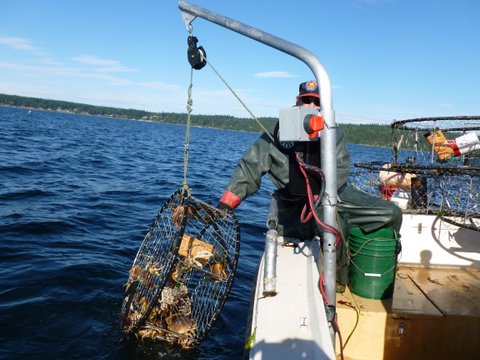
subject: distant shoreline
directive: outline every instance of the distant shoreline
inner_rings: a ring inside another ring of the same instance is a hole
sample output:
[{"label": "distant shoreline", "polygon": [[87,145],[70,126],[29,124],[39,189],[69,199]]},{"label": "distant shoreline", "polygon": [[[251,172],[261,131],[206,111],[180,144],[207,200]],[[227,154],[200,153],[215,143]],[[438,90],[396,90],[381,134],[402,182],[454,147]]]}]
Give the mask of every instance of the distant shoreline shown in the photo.
[{"label": "distant shoreline", "polygon": [[[41,111],[57,113],[61,113],[75,115],[88,116],[97,117],[115,120],[139,121],[142,122],[155,123],[164,125],[181,126],[185,128],[186,124],[174,123],[166,123],[152,120],[144,119],[138,119],[123,117],[117,117],[105,115],[98,115],[86,113],[76,113],[66,110],[58,110],[38,108],[25,106],[14,106],[10,105],[0,104],[0,107],[9,108],[13,108],[29,110]],[[254,134],[259,132],[257,131],[250,131],[231,129],[212,127],[195,125],[191,125],[192,127],[197,128],[205,128],[215,130],[224,131],[245,132]]]},{"label": "distant shoreline", "polygon": [[[130,109],[107,107],[76,103],[64,101],[0,94],[0,106],[22,108],[32,110],[49,111],[80,115],[95,116],[113,119],[122,119],[180,125],[186,125],[187,113],[151,112],[143,110]],[[345,133],[349,143],[363,145],[386,147],[391,147],[391,126],[374,124],[349,124],[341,123],[341,127]],[[238,131],[252,133],[262,133],[261,129],[255,120],[250,118],[238,118],[227,115],[211,115],[191,114],[190,118],[192,127]],[[258,119],[266,129],[273,129],[279,118],[268,117]]]}]

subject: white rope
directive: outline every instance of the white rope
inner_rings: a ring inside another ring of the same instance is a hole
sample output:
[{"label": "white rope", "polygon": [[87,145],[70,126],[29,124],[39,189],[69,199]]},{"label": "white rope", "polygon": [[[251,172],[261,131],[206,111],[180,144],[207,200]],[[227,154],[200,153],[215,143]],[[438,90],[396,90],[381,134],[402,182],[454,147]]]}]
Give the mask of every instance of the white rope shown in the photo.
[{"label": "white rope", "polygon": [[203,52],[200,51],[202,57],[214,72],[222,81],[235,97],[241,104],[245,109],[257,123],[262,130],[268,135],[273,142],[275,142],[274,138],[273,137],[270,133],[260,121],[247,106],[235,92],[221,75],[205,57],[203,57]]}]

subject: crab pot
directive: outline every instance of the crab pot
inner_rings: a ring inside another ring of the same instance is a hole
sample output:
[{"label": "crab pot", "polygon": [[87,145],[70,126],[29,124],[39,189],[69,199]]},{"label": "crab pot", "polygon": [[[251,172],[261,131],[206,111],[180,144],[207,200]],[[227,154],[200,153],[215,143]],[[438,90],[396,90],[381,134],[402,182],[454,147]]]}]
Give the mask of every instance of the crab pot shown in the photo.
[{"label": "crab pot", "polygon": [[419,176],[412,180],[411,195],[411,209],[426,209],[428,204],[427,191],[427,178],[424,176]]},{"label": "crab pot", "polygon": [[149,341],[164,340],[173,345],[179,345],[185,348],[192,348],[203,339],[216,320],[226,300],[232,284],[238,259],[240,235],[238,221],[232,212],[223,212],[191,195],[187,196],[183,189],[173,193],[157,214],[137,253],[130,271],[121,311],[121,327],[126,336],[133,335],[141,341]]},{"label": "crab pot", "polygon": [[352,228],[349,235],[348,242],[351,261],[350,272],[350,279],[349,283],[351,291],[355,294],[362,297],[372,299],[383,299],[391,297],[393,293],[397,262],[397,258],[401,248],[399,235],[390,229],[381,229],[372,233],[366,234],[359,228]]}]

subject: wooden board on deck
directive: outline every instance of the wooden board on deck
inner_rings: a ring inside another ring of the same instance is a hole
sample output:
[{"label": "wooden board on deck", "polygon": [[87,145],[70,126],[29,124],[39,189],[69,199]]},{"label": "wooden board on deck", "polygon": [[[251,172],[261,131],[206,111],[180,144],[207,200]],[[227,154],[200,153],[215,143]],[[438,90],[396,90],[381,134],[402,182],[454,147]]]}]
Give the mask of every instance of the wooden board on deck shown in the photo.
[{"label": "wooden board on deck", "polygon": [[420,314],[434,316],[444,316],[437,308],[424,294],[410,278],[410,270],[404,269],[398,269],[395,284],[394,296],[392,300],[392,313],[399,313]]},{"label": "wooden board on deck", "polygon": [[435,315],[437,312],[444,316],[451,315],[464,315],[476,317],[480,317],[480,270],[472,268],[463,269],[459,268],[438,268],[400,267],[397,273],[394,301],[392,308],[392,312],[409,313],[415,313],[429,315]]},{"label": "wooden board on deck", "polygon": [[[425,268],[405,266],[398,266],[393,299],[376,300],[366,299],[351,293],[348,288],[344,294],[337,294],[337,307],[338,321],[344,340],[350,338],[343,354],[345,360],[403,360],[444,359],[477,359],[480,351],[480,270],[469,268]],[[337,359],[341,358],[337,341]]]}]

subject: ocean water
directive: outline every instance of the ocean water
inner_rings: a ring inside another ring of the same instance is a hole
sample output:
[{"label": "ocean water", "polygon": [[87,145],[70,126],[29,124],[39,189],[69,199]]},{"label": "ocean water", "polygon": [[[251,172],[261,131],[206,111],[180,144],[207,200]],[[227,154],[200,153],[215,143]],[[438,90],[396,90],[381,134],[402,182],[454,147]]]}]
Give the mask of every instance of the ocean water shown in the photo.
[{"label": "ocean water", "polygon": [[[261,190],[242,204],[236,211],[241,227],[241,243],[240,258],[232,290],[217,322],[203,342],[196,349],[185,351],[163,345],[148,347],[122,340],[119,323],[119,313],[129,269],[153,218],[166,199],[182,185],[185,127],[181,126],[42,111],[0,107],[0,359],[238,359],[242,357],[251,290],[263,245],[264,224],[272,185],[266,178]],[[192,128],[189,154],[188,183],[197,198],[215,204],[221,195],[233,169],[242,154],[258,135],[254,134],[210,129]],[[372,160],[372,147],[354,146],[353,161]],[[380,160],[389,155],[386,149],[375,148],[374,155]]]}]

